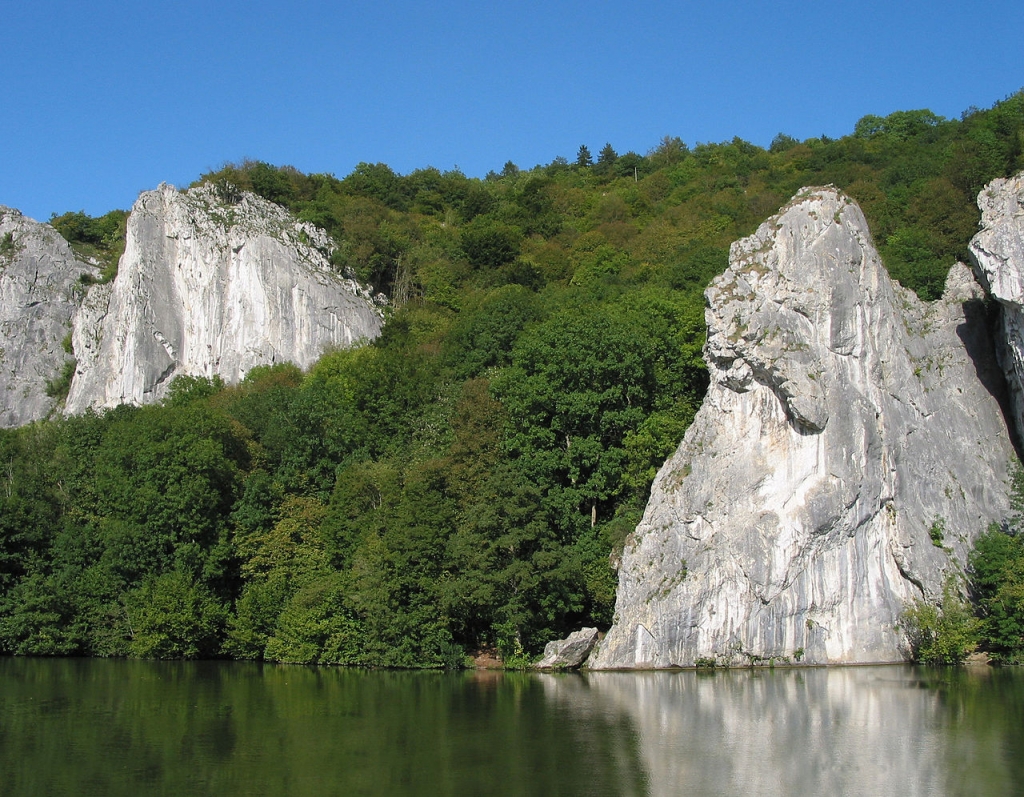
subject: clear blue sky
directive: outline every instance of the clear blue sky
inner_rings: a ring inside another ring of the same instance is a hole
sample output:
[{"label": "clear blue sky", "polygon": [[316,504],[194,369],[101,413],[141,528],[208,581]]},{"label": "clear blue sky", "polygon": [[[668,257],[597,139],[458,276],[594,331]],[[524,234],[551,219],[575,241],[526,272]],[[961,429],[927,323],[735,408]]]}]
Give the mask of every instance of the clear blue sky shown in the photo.
[{"label": "clear blue sky", "polygon": [[344,177],[358,162],[385,162],[401,174],[430,165],[479,177],[511,160],[523,168],[575,156],[580,144],[646,153],[668,134],[692,144],[740,137],[766,147],[778,131],[799,138],[846,135],[862,115],[923,108],[954,118],[969,106],[987,107],[1024,86],[1024,3],[1020,0],[805,1],[547,2],[369,2],[138,0],[5,0],[0,6],[0,201],[43,221],[53,212],[84,210],[92,215],[130,206],[139,192],[165,181],[182,186],[229,161],[251,158]]}]

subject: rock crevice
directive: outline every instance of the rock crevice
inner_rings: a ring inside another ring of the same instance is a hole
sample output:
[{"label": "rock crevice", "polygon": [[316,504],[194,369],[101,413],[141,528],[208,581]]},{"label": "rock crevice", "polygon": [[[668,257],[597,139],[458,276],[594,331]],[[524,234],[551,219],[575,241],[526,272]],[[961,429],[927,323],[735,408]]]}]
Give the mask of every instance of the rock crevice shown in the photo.
[{"label": "rock crevice", "polygon": [[997,352],[1009,386],[1015,428],[1018,442],[1024,439],[1024,172],[1012,178],[994,180],[980,193],[978,201],[982,214],[981,229],[970,243],[969,250],[979,279],[999,305],[1001,334],[997,336]]}]

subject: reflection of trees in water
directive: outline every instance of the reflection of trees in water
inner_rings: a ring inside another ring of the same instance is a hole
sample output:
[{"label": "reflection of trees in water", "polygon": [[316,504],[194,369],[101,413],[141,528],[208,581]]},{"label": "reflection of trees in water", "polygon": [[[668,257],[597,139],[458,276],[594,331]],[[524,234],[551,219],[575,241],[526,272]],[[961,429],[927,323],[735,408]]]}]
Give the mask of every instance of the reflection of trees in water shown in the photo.
[{"label": "reflection of trees in water", "polygon": [[546,683],[552,698],[583,708],[592,706],[606,715],[618,713],[632,718],[652,795],[817,794],[984,795],[1009,794],[1021,780],[1024,673],[1004,671],[928,670],[903,667],[858,667],[854,668],[711,672],[591,673],[578,680]]},{"label": "reflection of trees in water", "polygon": [[54,794],[107,795],[151,793],[186,794],[471,794],[475,791],[501,795],[645,794],[644,777],[630,718],[621,712],[603,713],[597,705],[586,711],[549,698],[543,682],[529,674],[401,672],[210,662],[0,659],[0,794]]},{"label": "reflection of trees in water", "polygon": [[935,695],[942,707],[940,720],[947,745],[947,779],[954,787],[949,793],[976,794],[1018,794],[1024,787],[1024,671],[1019,667],[950,667],[946,668],[920,668],[915,670],[917,686]]}]

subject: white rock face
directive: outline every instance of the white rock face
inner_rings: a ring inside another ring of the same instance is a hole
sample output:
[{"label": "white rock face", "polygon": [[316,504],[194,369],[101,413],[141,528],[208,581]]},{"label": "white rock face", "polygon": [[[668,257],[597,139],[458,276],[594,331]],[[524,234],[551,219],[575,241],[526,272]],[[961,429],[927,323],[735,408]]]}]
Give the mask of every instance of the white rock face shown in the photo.
[{"label": "white rock face", "polygon": [[19,211],[0,206],[0,427],[14,427],[45,418],[54,408],[54,399],[46,395],[46,383],[58,378],[70,356],[63,345],[85,288],[79,280],[82,274],[97,275],[97,270],[76,257],[65,240],[51,227],[23,216]]},{"label": "white rock face", "polygon": [[224,203],[211,185],[182,192],[166,184],[139,197],[129,217],[126,248],[113,283],[90,290],[75,326],[73,343],[78,367],[67,402],[68,412],[162,399],[175,375],[220,376],[229,384],[238,381],[254,366],[290,361],[305,369],[328,349],[379,336],[383,318],[368,293],[352,280],[345,280],[331,270],[325,256],[330,243],[322,230],[294,220],[283,208],[246,192],[236,203]]},{"label": "white rock face", "polygon": [[963,264],[952,268],[944,298],[928,306],[890,280],[873,247],[860,208],[832,188],[806,189],[750,237],[733,244],[729,268],[707,288],[709,392],[681,446],[658,473],[643,520],[627,543],[621,563],[614,625],[589,661],[591,668],[656,668],[694,665],[704,658],[737,665],[781,656],[807,663],[891,662],[905,658],[905,640],[896,623],[905,602],[915,597],[938,598],[947,575],[961,572],[974,537],[1007,514],[1007,467],[1014,455],[998,397],[1003,387],[981,301],[983,294]]},{"label": "white rock face", "polygon": [[982,212],[981,229],[970,243],[970,252],[980,278],[990,293],[1000,304],[1002,333],[997,350],[1007,378],[1013,400],[1016,430],[1020,440],[1024,437],[1024,172],[1012,178],[994,180],[979,194],[978,203]]},{"label": "white rock face", "polygon": [[599,639],[599,632],[596,627],[582,629],[572,633],[566,639],[549,641],[545,647],[543,657],[533,665],[534,669],[544,670],[555,669],[577,669],[585,662]]}]

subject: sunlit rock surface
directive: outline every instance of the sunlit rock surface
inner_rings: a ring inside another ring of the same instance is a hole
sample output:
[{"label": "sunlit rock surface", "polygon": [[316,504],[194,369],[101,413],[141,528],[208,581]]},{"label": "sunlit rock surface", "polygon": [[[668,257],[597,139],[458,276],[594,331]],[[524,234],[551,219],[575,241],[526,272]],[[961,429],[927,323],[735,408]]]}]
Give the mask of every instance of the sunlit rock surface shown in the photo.
[{"label": "sunlit rock surface", "polygon": [[1000,403],[1005,384],[994,360],[981,291],[963,264],[951,269],[945,298],[928,306],[890,280],[875,252],[860,208],[832,188],[806,189],[751,236],[732,245],[730,267],[707,289],[709,392],[682,444],[658,474],[644,518],[626,544],[621,563],[614,625],[588,662],[592,668],[660,668],[701,663],[742,664],[776,658],[811,663],[890,662],[905,658],[905,640],[896,622],[905,602],[916,597],[938,598],[946,578],[961,572],[974,537],[1007,513],[1006,477],[1013,452]]},{"label": "sunlit rock surface", "polygon": [[79,280],[83,274],[96,275],[98,270],[76,257],[65,240],[51,227],[23,216],[19,211],[0,206],[0,427],[15,427],[46,417],[54,408],[54,399],[46,394],[47,382],[57,382],[70,355],[63,344],[85,288]]},{"label": "sunlit rock surface", "polygon": [[980,277],[992,296],[1000,304],[1002,333],[999,341],[998,352],[1005,371],[1013,399],[1015,422],[1018,435],[1024,434],[1024,172],[1013,178],[993,180],[979,195],[978,203],[982,213],[981,230],[971,241],[970,251]]},{"label": "sunlit rock surface", "polygon": [[164,185],[139,197],[129,217],[126,248],[113,283],[91,289],[75,327],[73,342],[78,367],[66,405],[69,412],[128,403],[141,404],[161,399],[175,375],[218,376],[233,384],[255,366],[290,361],[305,369],[327,350],[378,336],[383,319],[371,296],[354,281],[341,278],[327,263],[330,242],[319,228],[298,222],[282,208],[247,192],[226,198],[211,185],[182,192]]},{"label": "sunlit rock surface", "polygon": [[590,627],[572,633],[565,639],[548,642],[545,647],[543,657],[533,665],[534,669],[544,670],[559,669],[577,669],[585,662],[598,640],[599,633],[597,628]]}]

